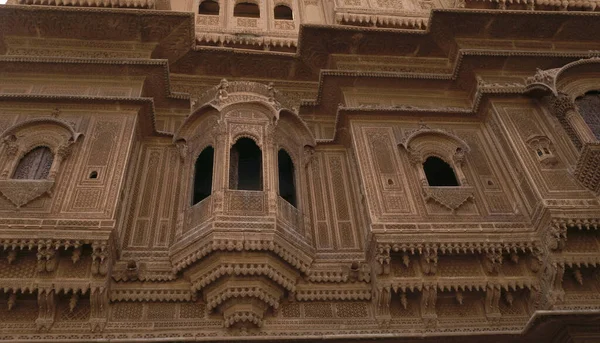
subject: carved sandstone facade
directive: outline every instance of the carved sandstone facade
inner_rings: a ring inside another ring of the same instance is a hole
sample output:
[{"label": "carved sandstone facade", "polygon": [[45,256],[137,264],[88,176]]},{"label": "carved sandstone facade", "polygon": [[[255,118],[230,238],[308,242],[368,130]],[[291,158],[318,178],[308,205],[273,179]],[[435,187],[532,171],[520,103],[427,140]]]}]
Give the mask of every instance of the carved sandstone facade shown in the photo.
[{"label": "carved sandstone facade", "polygon": [[371,339],[417,341],[571,341],[600,339],[600,42],[600,19],[594,1],[298,0],[220,0],[9,1],[0,11],[0,341],[158,341]]}]

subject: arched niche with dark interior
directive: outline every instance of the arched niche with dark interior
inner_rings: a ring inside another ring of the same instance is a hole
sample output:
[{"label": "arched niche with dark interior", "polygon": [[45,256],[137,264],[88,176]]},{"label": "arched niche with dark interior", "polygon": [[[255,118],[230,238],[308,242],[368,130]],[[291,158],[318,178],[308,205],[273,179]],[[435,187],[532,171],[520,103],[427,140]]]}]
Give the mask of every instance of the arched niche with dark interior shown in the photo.
[{"label": "arched niche with dark interior", "polygon": [[15,179],[47,179],[55,157],[49,147],[44,146],[40,146],[31,150],[22,157],[14,171],[12,178]]},{"label": "arched niche with dark interior", "polygon": [[219,15],[220,7],[218,2],[213,0],[203,0],[199,5],[198,14],[207,15]]},{"label": "arched niche with dark interior", "polygon": [[455,173],[453,169],[450,165],[440,158],[433,156],[429,156],[423,164],[423,167],[429,186],[459,186]]},{"label": "arched niche with dark interior", "polygon": [[276,5],[274,9],[274,18],[278,20],[293,20],[293,13],[291,8],[285,5]]},{"label": "arched niche with dark interior", "polygon": [[230,148],[229,188],[236,190],[252,190],[257,191],[263,189],[262,170],[262,152],[253,139],[242,137]]},{"label": "arched niche with dark interior", "polygon": [[258,5],[254,3],[248,2],[241,2],[237,4],[236,4],[234,8],[234,16],[236,17],[240,17],[259,18],[260,16],[260,9]]},{"label": "arched niche with dark interior", "polygon": [[192,205],[194,205],[211,195],[212,189],[213,166],[214,160],[214,148],[208,145],[200,154],[196,160],[195,165]]},{"label": "arched niche with dark interior", "polygon": [[293,162],[289,154],[285,150],[281,149],[278,154],[279,195],[289,203],[296,208],[296,196],[294,166]]},{"label": "arched niche with dark interior", "polygon": [[580,97],[575,100],[579,112],[590,129],[596,138],[596,139],[600,139],[600,91],[591,91]]}]

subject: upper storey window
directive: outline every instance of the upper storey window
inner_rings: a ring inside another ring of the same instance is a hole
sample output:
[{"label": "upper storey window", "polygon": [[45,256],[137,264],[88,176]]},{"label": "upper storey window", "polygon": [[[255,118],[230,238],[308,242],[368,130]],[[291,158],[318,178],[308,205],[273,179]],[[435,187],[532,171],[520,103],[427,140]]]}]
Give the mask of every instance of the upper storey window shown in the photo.
[{"label": "upper storey window", "polygon": [[258,5],[254,3],[248,2],[241,2],[237,4],[236,4],[234,8],[234,16],[236,17],[240,17],[259,18],[260,16],[260,9]]},{"label": "upper storey window", "polygon": [[15,179],[47,179],[49,175],[54,158],[52,151],[47,147],[41,146],[33,149],[23,156],[23,158],[19,161],[12,178]]},{"label": "upper storey window", "polygon": [[252,139],[248,138],[241,138],[231,147],[230,154],[230,170],[229,181],[230,189],[243,190],[262,190],[262,153],[260,149]]},{"label": "upper storey window", "polygon": [[278,162],[279,184],[279,195],[289,203],[296,208],[296,194],[294,178],[294,165],[292,159],[286,151],[282,149],[278,153]]},{"label": "upper storey window", "polygon": [[459,186],[455,173],[451,166],[443,160],[437,157],[431,156],[426,159],[427,160],[423,163],[423,167],[429,186]]},{"label": "upper storey window", "polygon": [[600,92],[596,91],[592,91],[594,92],[589,92],[583,96],[576,99],[575,101],[579,111],[585,122],[589,127],[593,133],[596,139],[600,139]]},{"label": "upper storey window", "polygon": [[220,7],[218,2],[213,0],[205,0],[200,3],[198,13],[204,15],[219,15]]},{"label": "upper storey window", "polygon": [[291,8],[285,5],[276,5],[274,9],[274,18],[278,20],[293,20],[293,13]]},{"label": "upper storey window", "polygon": [[195,165],[194,184],[192,206],[211,195],[212,189],[213,162],[214,160],[214,149],[209,146],[203,150],[196,160]]}]

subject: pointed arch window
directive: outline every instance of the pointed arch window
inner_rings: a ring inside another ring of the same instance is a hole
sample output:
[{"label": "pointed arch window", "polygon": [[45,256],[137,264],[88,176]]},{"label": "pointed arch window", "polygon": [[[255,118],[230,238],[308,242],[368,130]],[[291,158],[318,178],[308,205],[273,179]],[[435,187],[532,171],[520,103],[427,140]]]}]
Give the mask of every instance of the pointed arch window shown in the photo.
[{"label": "pointed arch window", "polygon": [[254,3],[248,2],[241,2],[237,4],[236,4],[234,8],[234,16],[236,17],[240,17],[259,18],[260,16],[260,9],[258,5]]},{"label": "pointed arch window", "polygon": [[274,9],[274,18],[278,20],[293,20],[293,13],[291,8],[285,5],[276,5]]},{"label": "pointed arch window", "polygon": [[459,184],[454,171],[452,167],[446,162],[440,158],[433,156],[429,156],[423,164],[423,169],[425,173],[429,186],[459,186]]},{"label": "pointed arch window", "polygon": [[31,150],[21,158],[12,176],[13,179],[47,179],[55,157],[49,147],[44,146],[40,146]]},{"label": "pointed arch window", "polygon": [[253,139],[243,137],[239,139],[231,148],[230,153],[230,161],[229,188],[239,190],[263,190],[262,157],[262,152]]},{"label": "pointed arch window", "polygon": [[193,194],[192,205],[194,205],[211,195],[212,189],[213,166],[214,158],[214,148],[208,145],[200,154],[196,160],[195,167]]},{"label": "pointed arch window", "polygon": [[219,15],[220,7],[218,2],[213,0],[205,0],[200,3],[199,7],[198,14],[205,15]]},{"label": "pointed arch window", "polygon": [[288,153],[282,149],[278,153],[278,163],[279,185],[279,195],[289,203],[296,208],[296,197],[295,180],[294,165],[292,160]]}]

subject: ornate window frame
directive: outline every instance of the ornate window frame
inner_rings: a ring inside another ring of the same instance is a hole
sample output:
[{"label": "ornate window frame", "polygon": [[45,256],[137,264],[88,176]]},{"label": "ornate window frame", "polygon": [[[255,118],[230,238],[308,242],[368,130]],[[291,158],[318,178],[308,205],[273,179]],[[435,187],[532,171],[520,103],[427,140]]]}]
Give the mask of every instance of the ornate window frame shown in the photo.
[{"label": "ornate window frame", "polygon": [[[0,159],[4,161],[0,174],[0,193],[18,208],[45,194],[50,195],[56,179],[66,158],[71,154],[73,144],[77,142],[81,134],[76,132],[68,123],[56,118],[35,118],[18,123],[5,130],[0,136],[3,146]],[[48,147],[54,155],[53,161],[47,179],[33,180],[11,178],[20,160],[30,151],[41,146]]]},{"label": "ornate window frame", "polygon": [[[474,201],[474,189],[468,183],[463,168],[465,161],[465,156],[470,152],[470,148],[466,142],[452,133],[439,129],[432,129],[422,124],[420,128],[409,133],[400,144],[407,151],[409,159],[417,174],[422,188],[422,191],[425,201],[433,201],[451,210],[453,213],[469,200]],[[423,168],[423,164],[427,158],[433,156],[438,157],[450,165],[456,175],[459,186],[430,186]]]}]

